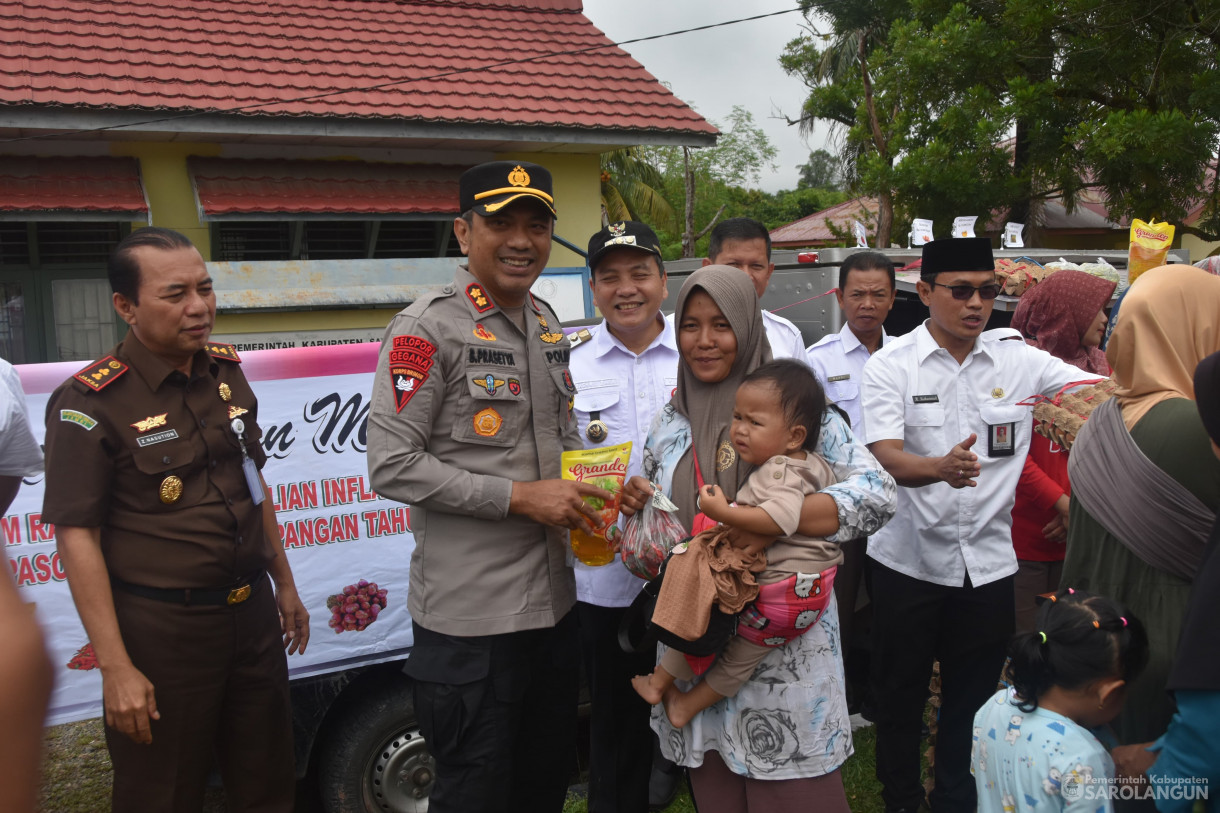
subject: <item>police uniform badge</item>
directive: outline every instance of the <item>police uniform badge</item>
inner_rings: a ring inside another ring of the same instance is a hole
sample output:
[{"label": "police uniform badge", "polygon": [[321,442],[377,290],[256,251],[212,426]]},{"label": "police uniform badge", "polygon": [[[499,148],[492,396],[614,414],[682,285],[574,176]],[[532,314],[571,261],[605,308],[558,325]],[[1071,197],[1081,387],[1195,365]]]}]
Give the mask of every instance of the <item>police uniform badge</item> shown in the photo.
[{"label": "police uniform badge", "polygon": [[489,407],[482,410],[474,415],[473,420],[473,427],[476,434],[483,437],[492,437],[498,434],[503,423],[502,416],[494,409]]},{"label": "police uniform badge", "polygon": [[600,418],[600,411],[590,412],[590,420],[586,429],[586,436],[591,443],[601,443],[608,437],[608,426]]},{"label": "police uniform badge", "polygon": [[480,387],[490,395],[494,395],[498,392],[500,387],[504,386],[506,382],[496,378],[490,374],[483,376],[477,376],[472,379],[473,383]]},{"label": "police uniform badge", "polygon": [[396,411],[401,412],[426,381],[434,361],[435,345],[421,337],[410,335],[394,336],[389,356],[390,378]]}]

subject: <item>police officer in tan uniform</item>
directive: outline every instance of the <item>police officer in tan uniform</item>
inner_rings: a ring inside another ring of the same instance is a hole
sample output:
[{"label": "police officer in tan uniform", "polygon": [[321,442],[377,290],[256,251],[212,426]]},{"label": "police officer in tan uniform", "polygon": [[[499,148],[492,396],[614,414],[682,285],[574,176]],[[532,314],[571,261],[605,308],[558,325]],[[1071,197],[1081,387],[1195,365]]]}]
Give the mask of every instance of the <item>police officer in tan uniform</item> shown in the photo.
[{"label": "police officer in tan uniform", "polygon": [[292,811],[294,783],[293,750],[285,652],[304,651],[309,638],[308,615],[299,598],[280,540],[274,512],[259,470],[265,460],[257,422],[258,406],[232,346],[208,342],[217,307],[212,282],[200,255],[183,234],[152,227],[135,231],[116,246],[108,267],[115,309],[130,328],[126,338],[107,354],[55,390],[47,406],[45,520],[53,523],[73,597],[101,670],[107,742],[114,768],[113,811],[200,811],[208,772],[218,762],[230,811]]},{"label": "police officer in tan uniform", "polygon": [[575,598],[568,529],[592,530],[597,515],[581,498],[611,496],[592,486],[560,479],[560,452],[581,448],[571,404],[576,390],[568,368],[569,344],[551,307],[528,291],[548,261],[555,214],[549,171],[533,163],[502,161],[475,166],[460,177],[461,215],[453,229],[468,263],[443,290],[421,298],[393,318],[384,337],[375,380],[368,432],[368,460],[372,484],[381,496],[411,505],[415,548],[411,562],[408,607],[414,623],[414,646],[404,671],[414,680],[414,709],[438,769],[429,803],[432,813],[479,813],[483,811],[560,811],[574,753],[578,668]]}]

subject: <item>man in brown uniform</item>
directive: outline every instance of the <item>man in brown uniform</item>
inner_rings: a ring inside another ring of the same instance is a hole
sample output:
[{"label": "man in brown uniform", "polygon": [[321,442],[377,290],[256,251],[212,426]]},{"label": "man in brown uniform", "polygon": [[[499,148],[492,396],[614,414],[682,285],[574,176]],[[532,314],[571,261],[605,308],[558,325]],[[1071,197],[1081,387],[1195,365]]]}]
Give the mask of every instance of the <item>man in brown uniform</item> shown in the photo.
[{"label": "man in brown uniform", "polygon": [[107,742],[114,768],[113,811],[200,811],[207,774],[216,758],[232,811],[291,811],[294,777],[285,649],[303,652],[309,638],[308,615],[297,594],[259,467],[265,462],[257,421],[258,405],[232,346],[208,342],[217,307],[210,277],[200,255],[183,235],[162,228],[137,230],[117,245],[108,265],[114,306],[130,329],[122,344],[60,386],[47,404],[45,520],[53,522],[72,594],[101,669]]},{"label": "man in brown uniform", "polygon": [[561,451],[581,448],[571,400],[576,390],[568,369],[569,345],[551,308],[528,292],[549,259],[554,213],[549,171],[531,163],[502,161],[477,166],[460,177],[461,216],[453,227],[468,263],[442,291],[421,298],[393,318],[384,337],[375,380],[368,431],[368,462],[373,486],[383,497],[410,504],[416,545],[411,563],[408,605],[414,624],[414,647],[405,669],[414,682],[414,705],[421,729],[437,764],[437,777],[429,802],[431,813],[483,813],[493,811],[558,811],[562,807],[575,745],[578,663],[574,581],[566,528],[590,530],[597,517],[581,496],[611,497],[594,486],[559,479]]}]

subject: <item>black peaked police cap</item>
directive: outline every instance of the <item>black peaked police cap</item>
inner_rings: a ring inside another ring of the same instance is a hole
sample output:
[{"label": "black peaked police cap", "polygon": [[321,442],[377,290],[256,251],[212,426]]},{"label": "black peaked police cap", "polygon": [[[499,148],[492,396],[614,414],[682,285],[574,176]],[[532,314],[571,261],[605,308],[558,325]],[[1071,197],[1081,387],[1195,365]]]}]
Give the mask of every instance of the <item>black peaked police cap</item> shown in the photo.
[{"label": "black peaked police cap", "polygon": [[552,176],[546,168],[530,162],[506,161],[496,161],[477,165],[462,174],[459,181],[460,205],[462,213],[472,210],[483,216],[493,214],[513,202],[523,197],[532,198],[540,202],[557,218],[552,191]]},{"label": "black peaked police cap", "polygon": [[985,237],[973,238],[948,238],[932,241],[923,245],[920,272],[922,279],[944,272],[960,272],[995,271],[995,266],[990,239]]},{"label": "black peaked police cap", "polygon": [[662,260],[661,248],[656,233],[648,225],[634,221],[623,221],[608,225],[590,238],[588,245],[588,266],[593,270],[605,254],[617,248],[635,248],[654,255]]}]

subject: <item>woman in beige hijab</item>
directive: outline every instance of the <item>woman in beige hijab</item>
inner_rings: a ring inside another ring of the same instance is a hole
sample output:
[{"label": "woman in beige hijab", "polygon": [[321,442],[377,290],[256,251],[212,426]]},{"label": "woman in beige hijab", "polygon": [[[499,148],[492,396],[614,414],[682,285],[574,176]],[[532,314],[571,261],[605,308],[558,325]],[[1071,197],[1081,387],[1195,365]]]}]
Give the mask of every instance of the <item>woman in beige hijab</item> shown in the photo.
[{"label": "woman in beige hijab", "polygon": [[1113,723],[1121,743],[1146,742],[1163,732],[1173,713],[1165,687],[1191,586],[1220,497],[1220,464],[1214,456],[1194,402],[1193,376],[1199,361],[1220,349],[1220,278],[1190,266],[1176,265],[1154,269],[1141,276],[1125,297],[1106,354],[1118,386],[1112,408],[1105,404],[1093,413],[1072,449],[1069,468],[1073,492],[1062,587],[1084,589],[1112,597],[1124,604],[1145,623],[1150,643],[1150,665],[1132,685],[1123,714]]}]

